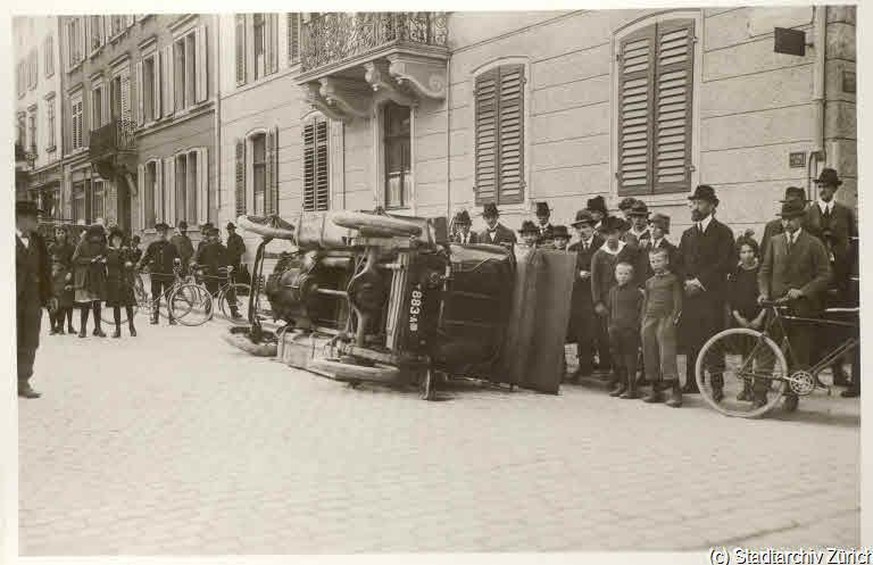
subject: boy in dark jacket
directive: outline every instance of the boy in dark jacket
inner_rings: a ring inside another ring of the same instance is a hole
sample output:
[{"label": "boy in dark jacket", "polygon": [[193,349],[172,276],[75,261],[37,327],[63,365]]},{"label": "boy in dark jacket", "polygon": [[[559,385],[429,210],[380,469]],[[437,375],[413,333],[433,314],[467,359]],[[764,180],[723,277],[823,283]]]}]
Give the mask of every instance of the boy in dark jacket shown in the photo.
[{"label": "boy in dark jacket", "polygon": [[665,247],[652,249],[649,253],[649,258],[654,275],[645,282],[645,299],[643,308],[642,339],[644,359],[648,380],[652,383],[652,392],[643,400],[650,403],[663,402],[662,380],[673,390],[667,404],[672,407],[680,407],[682,403],[681,388],[678,378],[677,359],[677,326],[682,305],[683,285],[675,274],[670,272],[669,253]]},{"label": "boy in dark jacket", "polygon": [[614,374],[619,384],[609,395],[626,399],[633,399],[641,397],[636,387],[637,362],[640,344],[640,322],[643,298],[643,292],[633,283],[634,275],[634,268],[632,264],[622,261],[615,266],[616,285],[611,288],[608,294],[608,307],[609,317],[608,328],[614,367]]}]

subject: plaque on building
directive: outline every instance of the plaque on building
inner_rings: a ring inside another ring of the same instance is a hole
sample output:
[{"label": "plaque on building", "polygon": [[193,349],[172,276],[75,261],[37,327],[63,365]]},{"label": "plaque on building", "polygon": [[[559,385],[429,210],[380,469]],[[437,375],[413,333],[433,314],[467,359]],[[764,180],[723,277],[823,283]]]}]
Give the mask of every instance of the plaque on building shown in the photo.
[{"label": "plaque on building", "polygon": [[806,152],[791,152],[789,155],[789,168],[804,168],[806,165]]},{"label": "plaque on building", "polygon": [[801,56],[805,56],[805,50],[806,44],[804,31],[777,27],[774,31],[774,52],[779,53]]}]

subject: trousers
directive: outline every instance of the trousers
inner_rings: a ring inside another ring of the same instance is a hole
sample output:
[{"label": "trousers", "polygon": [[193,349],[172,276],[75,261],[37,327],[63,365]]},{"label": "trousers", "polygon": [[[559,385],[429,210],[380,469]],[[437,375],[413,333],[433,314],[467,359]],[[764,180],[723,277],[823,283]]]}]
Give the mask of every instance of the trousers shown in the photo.
[{"label": "trousers", "polygon": [[667,381],[678,380],[677,351],[677,329],[671,316],[663,317],[645,317],[642,326],[642,341],[644,364],[648,380],[653,383],[662,379]]},{"label": "trousers", "polygon": [[613,366],[616,376],[620,379],[628,379],[628,381],[635,379],[637,368],[637,363],[639,358],[640,332],[635,328],[627,328],[611,326],[609,329],[609,335]]},{"label": "trousers", "polygon": [[[172,287],[173,279],[170,277],[153,274],[151,276],[151,295],[152,299],[155,303],[155,308],[152,317],[153,321],[157,319],[160,306],[161,297]],[[168,304],[167,302],[168,319],[173,320],[171,304],[169,302],[169,296],[167,296]]]},{"label": "trousers", "polygon": [[26,384],[32,375],[36,352],[38,348],[42,314],[42,308],[38,301],[25,299],[18,304],[17,311],[17,375],[19,384]]}]

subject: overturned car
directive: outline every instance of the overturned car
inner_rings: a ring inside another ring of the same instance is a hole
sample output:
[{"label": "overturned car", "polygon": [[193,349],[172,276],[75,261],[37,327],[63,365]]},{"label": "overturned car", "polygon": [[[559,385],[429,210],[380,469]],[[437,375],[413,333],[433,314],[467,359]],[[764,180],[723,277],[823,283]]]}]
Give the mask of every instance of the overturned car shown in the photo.
[{"label": "overturned car", "polygon": [[[263,288],[274,319],[285,324],[275,334],[262,329],[256,303],[250,309],[249,327],[232,329],[226,340],[247,351],[275,355],[289,365],[353,384],[368,382],[419,385],[422,397],[431,400],[438,383],[450,378],[464,377],[557,393],[563,370],[564,343],[569,315],[575,257],[563,252],[543,250],[513,250],[497,245],[449,243],[445,218],[430,219],[373,212],[303,212],[290,222],[276,217],[239,216],[237,225],[262,237],[254,262],[253,277],[261,276],[267,244],[283,246]],[[249,300],[257,302],[259,293],[253,292]]]}]

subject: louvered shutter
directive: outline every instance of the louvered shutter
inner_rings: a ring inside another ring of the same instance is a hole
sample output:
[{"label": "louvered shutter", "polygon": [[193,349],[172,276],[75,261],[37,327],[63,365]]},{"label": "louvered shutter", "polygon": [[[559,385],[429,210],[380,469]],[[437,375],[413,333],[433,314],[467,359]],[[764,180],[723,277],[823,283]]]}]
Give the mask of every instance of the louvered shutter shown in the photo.
[{"label": "louvered shutter", "polygon": [[152,60],[153,75],[152,88],[152,100],[153,104],[152,115],[154,116],[154,120],[159,120],[161,116],[162,104],[162,92],[164,88],[162,79],[161,81],[162,52],[156,52]]},{"label": "louvered shutter", "polygon": [[658,25],[657,36],[656,118],[654,126],[655,143],[653,161],[655,192],[688,192],[691,187],[691,129],[694,33],[694,20],[670,20]]},{"label": "louvered shutter", "polygon": [[155,182],[153,199],[155,221],[165,221],[165,204],[166,200],[164,192],[163,163],[161,159],[154,160],[155,166]]},{"label": "louvered shutter", "polygon": [[138,125],[142,125],[144,122],[144,95],[145,91],[143,67],[142,61],[136,63],[135,69],[136,75],[137,97],[137,116],[136,120]]},{"label": "louvered shutter", "polygon": [[279,199],[280,177],[279,164],[280,158],[279,128],[277,125],[273,130],[274,148],[272,161],[273,161],[274,172],[272,185],[268,187],[268,190],[272,190],[273,196],[273,211],[276,215],[280,212]]},{"label": "louvered shutter", "polygon": [[198,223],[201,224],[208,222],[209,199],[208,174],[207,148],[204,147],[197,150],[197,207]]},{"label": "louvered shutter", "polygon": [[163,189],[164,203],[165,205],[163,221],[174,224],[176,215],[176,192],[175,157],[169,157],[164,159],[164,167],[165,181]]},{"label": "louvered shutter", "polygon": [[162,52],[163,58],[163,64],[161,80],[163,91],[163,97],[162,104],[164,116],[172,116],[175,110],[174,91],[174,83],[175,79],[174,70],[174,47],[172,43],[171,45],[165,47]]},{"label": "louvered shutter", "polygon": [[265,157],[266,161],[265,180],[265,214],[271,214],[276,213],[273,186],[275,179],[276,171],[275,167],[274,154],[276,150],[275,144],[276,140],[275,132],[272,129],[267,132],[265,142],[266,146]]},{"label": "louvered shutter", "polygon": [[245,15],[239,14],[235,15],[236,23],[235,29],[236,63],[236,80],[238,86],[246,83],[245,47],[246,43],[245,38],[246,31],[245,20]]},{"label": "louvered shutter", "polygon": [[328,132],[328,121],[321,119],[316,122],[316,161],[315,174],[316,178],[315,183],[315,206],[318,211],[328,210],[329,206],[329,187]]},{"label": "louvered shutter", "polygon": [[304,153],[303,157],[304,169],[303,204],[304,211],[313,211],[316,209],[315,194],[315,168],[316,162],[315,139],[315,121],[311,121],[303,126],[303,141]]},{"label": "louvered shutter", "polygon": [[475,175],[475,188],[477,204],[496,201],[497,191],[497,168],[498,150],[497,143],[498,127],[498,90],[499,68],[495,68],[478,75],[475,82],[475,118],[476,122]]},{"label": "louvered shutter", "polygon": [[649,192],[653,182],[652,165],[652,143],[654,128],[654,111],[655,103],[653,90],[655,71],[655,26],[650,26],[629,35],[621,42],[619,60],[619,127],[618,177],[620,194],[640,194]]},{"label": "louvered shutter", "polygon": [[121,76],[120,84],[121,110],[121,115],[122,119],[125,123],[129,123],[131,118],[130,97],[130,80],[129,71],[125,71]]},{"label": "louvered shutter", "polygon": [[300,31],[300,14],[296,13],[288,13],[288,47],[289,59],[292,64],[297,62],[299,58],[299,45],[300,39],[299,35]]},{"label": "louvered shutter", "polygon": [[148,201],[148,196],[145,191],[145,173],[146,167],[143,165],[138,165],[137,172],[137,198],[139,206],[139,225],[141,230],[146,228],[146,216],[145,212]]},{"label": "louvered shutter", "polygon": [[246,176],[245,171],[246,167],[245,154],[245,140],[236,140],[235,163],[235,179],[236,215],[238,216],[246,214],[247,209],[246,196]]},{"label": "louvered shutter", "polygon": [[208,71],[207,34],[206,26],[202,25],[195,30],[195,75],[196,79],[195,88],[195,102],[202,102],[206,100],[208,96]]},{"label": "louvered shutter", "polygon": [[500,68],[500,93],[498,102],[499,128],[499,177],[498,204],[509,204],[522,202],[524,198],[524,88],[525,78],[523,65],[508,65]]},{"label": "louvered shutter", "polygon": [[265,62],[265,76],[276,72],[278,65],[278,31],[277,26],[278,22],[278,18],[276,14],[264,14],[265,22],[266,43]]}]

